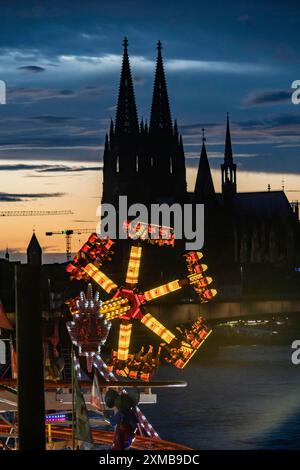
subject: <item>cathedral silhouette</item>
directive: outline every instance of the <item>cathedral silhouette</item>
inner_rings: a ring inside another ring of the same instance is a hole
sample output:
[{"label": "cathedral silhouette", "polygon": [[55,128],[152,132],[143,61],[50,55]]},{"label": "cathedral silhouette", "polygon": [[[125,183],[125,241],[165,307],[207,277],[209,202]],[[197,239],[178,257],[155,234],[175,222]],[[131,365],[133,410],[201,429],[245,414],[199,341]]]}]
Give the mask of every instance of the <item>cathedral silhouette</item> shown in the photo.
[{"label": "cathedral silhouette", "polygon": [[[129,204],[140,202],[148,205],[152,203],[180,203],[205,204],[205,238],[203,250],[206,259],[220,285],[227,286],[225,290],[230,291],[229,286],[239,286],[243,283],[246,289],[261,289],[261,278],[272,290],[278,283],[280,277],[280,286],[292,284],[294,271],[299,259],[299,242],[298,203],[291,204],[283,191],[246,192],[240,194],[237,190],[237,166],[234,162],[232,147],[229,117],[227,113],[224,159],[221,168],[222,189],[220,194],[216,193],[212,177],[205,144],[204,130],[195,188],[193,192],[187,192],[185,158],[183,140],[176,121],[172,121],[162,55],[162,45],[160,40],[157,45],[157,57],[149,124],[138,118],[128,52],[128,42],[125,37],[119,90],[115,122],[111,120],[109,133],[105,137],[102,202],[117,205],[119,196],[127,195]],[[161,272],[172,271],[172,263],[166,267],[167,262],[162,254],[159,268]],[[175,251],[182,252],[183,245],[178,243]]]}]

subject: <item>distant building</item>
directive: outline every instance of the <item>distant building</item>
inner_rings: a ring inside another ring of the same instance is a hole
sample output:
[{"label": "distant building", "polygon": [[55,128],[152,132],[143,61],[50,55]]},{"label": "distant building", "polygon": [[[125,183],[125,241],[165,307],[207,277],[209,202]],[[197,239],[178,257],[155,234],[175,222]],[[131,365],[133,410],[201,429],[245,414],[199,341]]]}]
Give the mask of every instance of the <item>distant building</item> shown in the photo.
[{"label": "distant building", "polygon": [[27,248],[27,262],[28,264],[41,266],[42,264],[42,250],[40,245],[35,234],[36,233],[33,233],[31,239]]},{"label": "distant building", "polygon": [[[299,238],[298,205],[290,205],[284,191],[249,192],[237,193],[237,168],[233,158],[229,120],[228,114],[227,117],[224,163],[221,164],[222,187],[221,195],[215,192],[206,152],[204,138],[199,164],[197,177],[193,199],[195,203],[205,203],[207,219],[217,217],[224,227],[220,227],[222,236],[226,235],[224,241],[214,247],[219,251],[226,246],[225,240],[231,239],[230,253],[232,260],[240,264],[257,263],[269,263],[279,266],[289,265],[293,266],[298,258],[298,251],[297,246]],[[206,237],[208,245],[211,237]]]}]

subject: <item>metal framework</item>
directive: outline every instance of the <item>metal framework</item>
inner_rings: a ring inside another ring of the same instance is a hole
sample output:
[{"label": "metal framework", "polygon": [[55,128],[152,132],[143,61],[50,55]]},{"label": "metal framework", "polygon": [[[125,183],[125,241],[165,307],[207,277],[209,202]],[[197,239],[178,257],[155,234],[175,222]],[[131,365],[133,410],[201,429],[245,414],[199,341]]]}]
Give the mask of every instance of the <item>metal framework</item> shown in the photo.
[{"label": "metal framework", "polygon": [[[204,323],[202,317],[193,323],[190,328],[183,331],[179,329],[180,336],[178,337],[148,312],[146,308],[147,303],[159,297],[167,295],[188,285],[192,285],[199,296],[200,303],[206,302],[214,297],[218,291],[208,288],[213,279],[205,275],[208,266],[201,264],[202,252],[188,252],[185,256],[189,274],[185,278],[177,279],[144,292],[138,287],[138,283],[142,250],[140,245],[131,246],[126,278],[124,286],[119,286],[99,269],[105,260],[111,259],[113,242],[109,239],[98,238],[96,234],[92,234],[73,261],[67,267],[67,271],[71,274],[70,278],[92,280],[112,298],[102,303],[98,312],[106,317],[107,322],[117,318],[121,320],[119,332],[118,352],[112,355],[112,360],[109,365],[111,370],[115,370],[124,376],[130,376],[132,366],[137,366],[134,355],[129,354],[133,320],[138,320],[163,340],[162,346],[167,354],[166,360],[179,368],[183,369],[211,332]],[[76,299],[70,300],[69,307],[72,314],[79,314]],[[152,369],[152,356],[148,377],[150,381]],[[143,374],[142,379],[147,380],[147,374]]]},{"label": "metal framework", "polygon": [[86,229],[82,228],[84,229],[69,229],[58,231],[50,231],[45,233],[46,236],[60,235],[64,235],[65,236],[66,246],[66,259],[69,261],[71,258],[72,250],[71,246],[73,245],[71,243],[72,239],[72,235],[77,234],[79,235],[84,234],[90,233],[94,230],[92,229]]},{"label": "metal framework", "polygon": [[0,211],[0,217],[15,216],[40,216],[59,215],[70,215],[74,213],[70,210],[50,211],[27,211],[23,210],[25,211]]}]

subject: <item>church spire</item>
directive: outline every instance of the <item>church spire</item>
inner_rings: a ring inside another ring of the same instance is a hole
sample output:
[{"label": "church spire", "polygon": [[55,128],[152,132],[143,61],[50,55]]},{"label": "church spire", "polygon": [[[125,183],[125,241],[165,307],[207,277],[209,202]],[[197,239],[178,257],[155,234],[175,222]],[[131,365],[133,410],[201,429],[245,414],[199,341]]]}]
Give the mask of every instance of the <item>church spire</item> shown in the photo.
[{"label": "church spire", "polygon": [[233,161],[233,156],[231,140],[229,120],[229,114],[227,113],[226,135],[225,148],[224,158],[224,162],[221,166],[222,180],[222,193],[227,199],[235,194],[236,194],[236,165]]},{"label": "church spire", "polygon": [[116,116],[115,130],[116,134],[131,134],[138,133],[138,121],[136,108],[132,78],[131,73],[128,52],[128,41],[125,36],[123,43],[124,47],[123,59],[120,82],[119,92]]},{"label": "church spire", "polygon": [[205,143],[206,140],[205,135],[205,129],[202,129],[202,146],[199,164],[198,170],[195,187],[195,194],[196,202],[204,203],[209,201],[213,197],[215,196],[215,191],[211,173],[207,155]]},{"label": "church spire", "polygon": [[233,164],[233,158],[232,149],[231,138],[229,120],[229,114],[227,111],[227,118],[226,133],[225,150],[225,154],[224,163],[231,164]]},{"label": "church spire", "polygon": [[172,122],[170,110],[165,76],[162,55],[162,45],[160,41],[158,41],[157,48],[158,53],[157,56],[156,69],[154,83],[153,96],[151,109],[150,126],[150,132],[158,130],[166,130],[172,133]]},{"label": "church spire", "polygon": [[27,248],[27,264],[38,265],[40,266],[42,263],[42,250],[37,238],[35,234],[35,230],[33,230],[33,233],[31,239]]}]

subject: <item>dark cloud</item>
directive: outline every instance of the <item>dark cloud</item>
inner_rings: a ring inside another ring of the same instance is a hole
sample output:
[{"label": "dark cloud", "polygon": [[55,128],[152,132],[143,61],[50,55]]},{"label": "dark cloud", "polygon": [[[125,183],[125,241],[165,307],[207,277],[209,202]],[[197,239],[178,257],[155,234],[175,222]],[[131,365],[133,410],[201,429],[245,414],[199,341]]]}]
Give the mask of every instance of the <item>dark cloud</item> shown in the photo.
[{"label": "dark cloud", "polygon": [[[0,147],[0,158],[11,161],[29,161],[27,162],[44,161],[48,162],[51,161],[59,165],[62,161],[80,165],[88,163],[91,165],[98,165],[101,172],[102,166],[102,162],[103,146],[86,143],[83,145],[74,145],[64,142],[57,146],[54,142],[49,142],[45,145],[23,144],[18,145],[14,144],[10,147]],[[36,175],[48,175],[51,173],[40,173],[36,172]],[[53,177],[56,173],[52,173]]]},{"label": "dark cloud", "polygon": [[46,115],[42,115],[40,116],[33,116],[30,118],[29,119],[37,120],[38,121],[49,124],[60,122],[61,123],[68,122],[74,119],[73,117],[69,116],[64,116]]},{"label": "dark cloud", "polygon": [[[240,141],[241,137],[249,139],[250,137],[253,139],[257,139],[259,130],[264,131],[264,137],[267,138],[267,130],[270,136],[279,135],[281,130],[283,135],[289,135],[300,136],[300,115],[296,114],[282,114],[275,116],[258,119],[252,119],[236,121],[231,121],[231,127],[233,142],[237,137]],[[208,135],[210,143],[212,138],[215,139],[225,139],[225,121],[222,122],[210,123],[202,123],[190,124],[179,126],[180,131],[184,132],[185,136],[190,139],[192,138],[199,139],[202,135],[202,128],[210,129]],[[242,131],[246,130],[250,132],[246,134]],[[185,142],[188,147],[189,143]]]},{"label": "dark cloud", "polygon": [[[80,113],[76,103],[72,106],[68,106],[68,110],[76,115],[67,115],[63,114],[65,110],[63,106],[55,110],[61,114],[33,114],[30,106],[31,113],[28,117],[21,115],[4,116],[0,118],[1,129],[0,150],[3,159],[3,152],[6,152],[9,159],[14,153],[25,152],[19,157],[22,159],[27,158],[37,160],[53,160],[70,160],[72,150],[74,150],[74,160],[92,161],[88,153],[99,152],[99,159],[102,153],[105,133],[109,128],[108,122],[97,117],[77,116],[76,113]],[[37,111],[43,111],[39,105]],[[40,152],[40,158],[37,158],[37,152]],[[54,158],[50,155],[50,151],[54,154]],[[82,156],[78,158],[80,151]],[[30,150],[32,153],[31,157],[29,154]]]},{"label": "dark cloud", "polygon": [[[300,115],[286,114],[283,115],[275,116],[271,118],[258,119],[254,119],[240,122],[238,125],[242,129],[256,128],[260,128],[264,129],[269,128],[271,132],[274,128],[293,126],[300,126]],[[300,133],[300,129],[296,130],[296,132]],[[284,129],[286,131],[289,129]],[[290,129],[292,131],[295,129]]]},{"label": "dark cloud", "polygon": [[23,70],[32,73],[40,73],[45,71],[46,69],[43,67],[31,65],[27,65],[29,66],[22,66],[18,67],[19,70]]},{"label": "dark cloud", "polygon": [[0,192],[0,202],[19,202],[38,199],[52,198],[57,197],[61,197],[65,195],[65,193],[59,193],[61,192],[53,193],[6,193]]},{"label": "dark cloud", "polygon": [[243,104],[247,107],[251,107],[265,105],[270,105],[277,104],[281,102],[291,102],[291,98],[292,92],[287,90],[271,90],[269,91],[257,91],[252,93],[245,99]]},{"label": "dark cloud", "polygon": [[16,101],[25,103],[46,100],[74,98],[93,99],[104,95],[112,87],[108,85],[106,86],[85,86],[78,88],[74,90],[66,88],[64,89],[28,87],[29,88],[22,87],[18,87],[12,88],[8,90],[9,96],[10,101]]},{"label": "dark cloud", "polygon": [[32,101],[36,101],[52,99],[67,98],[74,95],[74,91],[67,89],[60,89],[62,90],[43,88],[33,88],[17,87],[9,90],[9,97],[11,101],[21,101],[25,102]]},{"label": "dark cloud", "polygon": [[[234,153],[234,161],[237,165],[238,170],[237,173],[237,181],[239,184],[239,172],[244,171],[260,173],[275,173],[281,175],[296,174],[300,174],[300,159],[298,159],[293,155],[282,156],[274,152],[271,154],[267,154],[261,153],[257,155],[249,155],[249,157],[240,157]],[[208,150],[208,156],[211,169],[217,170],[221,171],[220,166],[224,157],[225,156],[216,157],[213,151]],[[198,168],[199,162],[199,156],[191,154],[186,160],[187,167]]]},{"label": "dark cloud", "polygon": [[19,163],[17,164],[0,164],[0,171],[35,171],[39,173],[48,173],[63,172],[67,173],[70,172],[97,171],[101,169],[100,165],[96,166],[91,166],[87,167],[81,166],[54,165],[38,164],[23,164]]},{"label": "dark cloud", "polygon": [[263,154],[263,153],[255,157],[243,160],[238,158],[234,158],[239,170],[258,172],[262,172],[269,173],[269,172],[276,173],[281,175],[294,174],[300,174],[300,159],[296,159],[294,155],[288,155],[284,157],[280,155],[274,153],[270,154]]},{"label": "dark cloud", "polygon": [[42,167],[42,168],[45,166],[47,167],[47,165],[42,165],[28,164],[23,164],[20,163],[16,164],[1,164],[0,167],[0,171],[9,171],[36,170]]},{"label": "dark cloud", "polygon": [[73,222],[78,223],[95,223],[95,220],[79,219],[74,219]]},{"label": "dark cloud", "polygon": [[203,123],[190,124],[184,125],[179,125],[179,130],[188,134],[191,132],[192,133],[194,133],[194,131],[202,131],[202,129],[211,128],[219,125],[219,123],[207,123],[203,122]]},{"label": "dark cloud", "polygon": [[41,173],[42,173],[49,172],[47,173],[56,172],[74,172],[93,171],[99,171],[100,169],[100,165],[91,167],[70,167],[63,165],[56,165],[58,166],[53,166],[46,168],[38,170],[37,171]]}]

